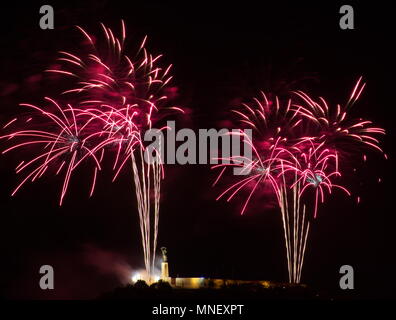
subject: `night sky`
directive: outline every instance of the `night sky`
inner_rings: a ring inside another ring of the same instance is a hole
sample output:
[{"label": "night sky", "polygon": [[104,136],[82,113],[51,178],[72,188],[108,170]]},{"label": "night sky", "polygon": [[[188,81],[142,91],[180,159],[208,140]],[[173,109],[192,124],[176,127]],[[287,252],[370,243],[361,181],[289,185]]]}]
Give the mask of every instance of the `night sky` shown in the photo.
[{"label": "night sky", "polygon": [[[173,63],[173,86],[178,88],[177,103],[190,111],[186,117],[177,117],[177,128],[220,128],[223,120],[231,119],[230,107],[235,101],[249,99],[261,90],[283,95],[291,90],[304,89],[315,95],[322,95],[335,104],[346,101],[353,85],[361,74],[368,84],[354,112],[373,121],[388,131],[382,147],[390,157],[387,162],[377,154],[369,152],[369,162],[357,164],[358,170],[354,175],[349,168],[344,183],[355,193],[352,199],[337,192],[322,206],[311,233],[302,277],[303,281],[319,289],[338,293],[339,267],[346,264],[354,266],[356,290],[350,296],[389,297],[395,284],[395,262],[394,156],[394,58],[394,22],[390,8],[379,4],[355,4],[355,30],[342,30],[338,27],[340,2],[294,4],[277,1],[260,1],[260,5],[246,2],[218,4],[188,1],[183,4],[166,4],[150,1],[66,1],[62,3],[51,2],[55,12],[55,30],[41,30],[38,25],[41,2],[33,1],[27,5],[11,4],[2,7],[0,66],[0,122],[5,123],[16,113],[20,102],[40,102],[43,96],[55,95],[58,91],[57,84],[52,83],[41,73],[56,59],[58,50],[72,50],[77,47],[79,36],[73,27],[78,24],[96,35],[100,32],[99,21],[117,30],[121,18],[126,21],[128,42],[140,42],[144,35],[149,35],[148,48],[155,53],[164,53],[164,63]],[[57,204],[61,181],[49,177],[27,185],[13,198],[9,195],[19,180],[13,169],[18,158],[18,152],[0,157],[0,241],[1,263],[0,296],[9,298],[62,299],[93,298],[124,283],[126,275],[143,267],[136,206],[131,177],[127,172],[113,184],[104,176],[94,196],[88,200],[87,173],[83,171],[73,179],[64,205],[60,208]],[[167,165],[163,184],[158,245],[168,248],[171,275],[287,281],[287,273],[282,228],[278,209],[265,199],[257,199],[244,216],[239,215],[241,202],[214,201],[221,188],[210,188],[216,176],[209,165]],[[51,264],[55,271],[55,290],[43,291],[38,286],[40,265]],[[358,194],[363,200],[357,206],[355,198]]]}]

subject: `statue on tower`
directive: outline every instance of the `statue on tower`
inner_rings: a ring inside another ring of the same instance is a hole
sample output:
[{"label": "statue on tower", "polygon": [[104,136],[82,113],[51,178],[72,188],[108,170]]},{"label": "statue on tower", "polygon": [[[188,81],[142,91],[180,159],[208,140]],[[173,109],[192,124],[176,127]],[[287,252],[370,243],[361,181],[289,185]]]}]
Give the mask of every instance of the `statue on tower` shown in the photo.
[{"label": "statue on tower", "polygon": [[161,279],[165,281],[169,281],[169,269],[167,255],[167,251],[166,247],[161,247],[162,255],[161,272]]},{"label": "statue on tower", "polygon": [[162,258],[163,262],[167,262],[168,261],[167,256],[167,248],[165,247],[161,247],[162,254]]}]

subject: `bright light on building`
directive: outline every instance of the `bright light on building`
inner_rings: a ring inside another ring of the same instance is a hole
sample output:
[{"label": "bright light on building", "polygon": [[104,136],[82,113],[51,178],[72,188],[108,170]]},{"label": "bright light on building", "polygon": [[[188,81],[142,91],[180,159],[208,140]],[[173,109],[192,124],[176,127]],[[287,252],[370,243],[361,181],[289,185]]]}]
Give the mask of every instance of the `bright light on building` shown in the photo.
[{"label": "bright light on building", "polygon": [[139,280],[141,280],[141,277],[139,273],[137,273],[133,275],[132,278],[131,277],[133,283],[135,283]]}]

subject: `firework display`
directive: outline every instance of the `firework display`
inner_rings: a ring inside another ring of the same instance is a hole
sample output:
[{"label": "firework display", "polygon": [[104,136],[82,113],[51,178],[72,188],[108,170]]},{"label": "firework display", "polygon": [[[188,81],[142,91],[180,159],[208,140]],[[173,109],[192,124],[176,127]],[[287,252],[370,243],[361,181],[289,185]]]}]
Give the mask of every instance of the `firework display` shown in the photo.
[{"label": "firework display", "polygon": [[83,1],[50,4],[6,2],[6,14],[2,20],[3,48],[1,55],[0,104],[0,183],[2,274],[0,300],[127,299],[127,313],[154,316],[237,315],[261,319],[271,312],[264,304],[275,307],[275,314],[289,310],[294,318],[299,308],[283,308],[284,302],[308,300],[330,302],[394,298],[394,237],[393,192],[394,176],[392,68],[395,59],[389,42],[393,10],[383,5],[347,5],[268,2],[244,5],[191,3],[181,4],[146,1]]},{"label": "firework display", "polygon": [[249,160],[238,157],[228,157],[229,164],[219,164],[212,167],[222,169],[215,182],[217,184],[227,168],[240,167],[245,174],[238,176],[238,181],[227,188],[218,196],[217,200],[227,195],[229,202],[237,193],[248,192],[240,213],[244,214],[254,193],[268,197],[268,189],[275,196],[280,209],[284,232],[289,281],[293,283],[300,283],[301,274],[310,226],[317,216],[319,204],[325,202],[325,193],[331,194],[336,188],[351,196],[350,190],[340,184],[344,163],[340,163],[339,159],[344,153],[359,152],[363,148],[381,151],[379,137],[385,134],[384,129],[376,127],[370,121],[352,117],[351,109],[360,96],[365,86],[359,78],[346,105],[333,108],[322,98],[316,102],[307,94],[301,91],[294,92],[292,97],[283,106],[277,96],[270,99],[262,92],[259,99],[255,98],[252,104],[242,104],[241,109],[231,111],[236,114],[241,124],[254,130],[255,136],[251,140],[243,132],[239,134],[246,136],[245,143],[249,144],[253,151],[253,158]]},{"label": "firework display", "polygon": [[[3,153],[22,148],[31,148],[30,153],[38,153],[30,160],[21,162],[16,168],[17,173],[27,172],[21,183],[15,189],[13,195],[28,181],[32,182],[43,176],[46,172],[64,176],[59,204],[62,205],[73,174],[83,162],[90,161],[93,172],[89,194],[93,195],[98,173],[102,168],[107,153],[113,158],[114,181],[120,174],[124,168],[129,167],[132,174],[136,195],[147,280],[151,281],[155,260],[159,217],[161,180],[164,176],[163,165],[160,156],[162,150],[148,150],[143,139],[145,133],[152,125],[169,112],[182,110],[176,107],[166,107],[167,97],[164,90],[172,77],[168,75],[172,65],[165,68],[157,66],[161,55],[153,56],[145,47],[147,36],[132,57],[125,54],[125,45],[126,31],[124,22],[121,20],[121,36],[117,37],[111,29],[101,24],[104,39],[103,44],[87,33],[82,27],[77,27],[85,40],[79,54],[60,50],[57,68],[46,69],[45,72],[61,76],[62,81],[67,80],[69,88],[61,92],[59,96],[60,104],[47,96],[45,108],[25,103],[20,105],[31,108],[32,112],[15,119],[5,125],[3,129],[9,131],[0,138],[12,144]],[[145,155],[149,158],[146,162]]]}]

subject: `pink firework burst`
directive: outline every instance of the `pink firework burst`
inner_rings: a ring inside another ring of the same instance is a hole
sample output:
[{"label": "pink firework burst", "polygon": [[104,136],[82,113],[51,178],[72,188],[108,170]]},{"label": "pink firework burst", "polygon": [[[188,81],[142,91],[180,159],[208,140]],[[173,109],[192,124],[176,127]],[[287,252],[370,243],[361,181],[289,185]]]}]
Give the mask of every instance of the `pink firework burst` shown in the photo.
[{"label": "pink firework burst", "polygon": [[303,120],[298,109],[293,108],[291,98],[285,103],[281,103],[276,95],[273,99],[269,99],[265,93],[261,91],[259,98],[253,98],[253,101],[249,104],[243,102],[239,109],[230,110],[238,116],[238,120],[243,126],[247,126],[255,131],[258,140],[267,141],[273,144],[276,140],[277,143],[289,141],[295,139],[299,130]]},{"label": "pink firework burst", "polygon": [[153,121],[157,120],[168,111],[183,111],[182,109],[174,106],[166,107],[167,95],[167,87],[172,78],[170,72],[172,64],[164,68],[158,65],[162,55],[153,55],[146,49],[147,35],[143,40],[133,56],[125,54],[125,45],[126,31],[124,22],[121,21],[121,35],[117,37],[114,32],[103,24],[101,26],[103,33],[102,42],[98,41],[81,27],[76,26],[88,42],[81,54],[61,51],[58,61],[62,64],[56,69],[46,69],[47,72],[59,74],[70,78],[73,83],[72,88],[64,91],[62,94],[78,101],[77,107],[89,107],[100,108],[105,105],[109,105],[117,109],[125,110],[132,108],[139,111],[135,114],[134,123],[139,129],[150,128]]},{"label": "pink firework burst", "polygon": [[[22,181],[15,189],[12,194],[13,195],[28,181],[32,182],[42,177],[46,172],[50,172],[56,175],[63,175],[63,180],[59,203],[61,205],[67,192],[70,181],[72,175],[82,162],[90,160],[93,165],[94,169],[91,191],[92,195],[95,185],[97,171],[100,170],[100,160],[94,150],[100,134],[96,130],[96,125],[92,118],[82,117],[71,105],[61,106],[53,99],[46,97],[45,100],[50,103],[45,107],[41,107],[30,104],[21,103],[21,106],[27,107],[35,111],[26,120],[20,119],[13,121],[14,126],[20,121],[32,128],[21,130],[17,129],[8,134],[1,136],[0,139],[4,139],[13,144],[2,152],[4,154],[17,149],[25,148],[29,148],[34,155],[31,159],[22,161],[19,164],[16,168],[17,174],[26,172]],[[9,122],[4,128],[10,127]]]},{"label": "pink firework burst", "polygon": [[227,195],[227,202],[232,200],[236,194],[244,190],[250,190],[241,210],[241,215],[243,215],[253,195],[261,185],[270,186],[278,197],[279,191],[278,178],[282,162],[289,162],[282,157],[288,154],[288,151],[283,147],[278,147],[277,145],[280,139],[268,148],[264,154],[262,149],[259,151],[248,136],[243,132],[236,133],[235,132],[230,134],[244,136],[244,143],[248,143],[254,152],[254,157],[250,159],[246,157],[234,156],[223,158],[218,158],[223,162],[219,164],[212,166],[212,169],[218,168],[222,168],[217,178],[214,183],[214,185],[219,181],[227,168],[240,168],[241,170],[240,180],[225,189],[215,200],[218,200]]},{"label": "pink firework burst", "polygon": [[235,156],[220,159],[222,163],[211,168],[222,168],[214,184],[218,182],[228,167],[240,167],[247,175],[240,175],[240,180],[227,188],[217,197],[217,200],[227,195],[227,201],[229,201],[238,193],[244,190],[249,190],[247,197],[242,207],[241,214],[245,212],[250,201],[254,193],[259,189],[260,185],[269,185],[279,200],[280,188],[282,181],[280,174],[285,164],[290,164],[295,161],[294,156],[290,149],[295,141],[303,119],[299,113],[291,108],[291,99],[284,104],[280,103],[279,99],[275,96],[273,100],[268,99],[265,94],[261,91],[261,99],[254,98],[251,104],[243,103],[240,109],[231,111],[238,116],[238,121],[246,127],[253,129],[256,134],[256,139],[249,138],[244,132],[232,133],[231,134],[243,136],[244,143],[247,143],[253,151],[253,158],[249,159],[245,157]]},{"label": "pink firework burst", "polygon": [[360,77],[351,93],[348,102],[344,105],[337,104],[335,107],[330,106],[322,96],[316,101],[307,94],[301,91],[296,91],[295,94],[302,99],[303,104],[297,103],[294,104],[295,110],[303,115],[309,122],[314,124],[314,128],[311,128],[312,134],[318,141],[322,141],[326,140],[326,144],[331,144],[339,150],[355,149],[360,145],[375,149],[383,152],[379,145],[380,141],[377,137],[385,134],[385,130],[374,125],[372,121],[361,119],[363,118],[353,118],[350,110],[360,97],[364,89],[366,84],[362,82],[362,77]]},{"label": "pink firework burst", "polygon": [[315,193],[314,210],[314,218],[316,218],[317,214],[319,199],[324,203],[326,190],[330,195],[335,187],[336,188],[340,189],[350,196],[350,192],[344,187],[334,183],[334,179],[341,177],[341,173],[338,170],[338,156],[336,151],[333,151],[326,147],[324,142],[315,145],[310,139],[308,142],[302,143],[297,143],[294,148],[295,162],[290,162],[284,165],[282,172],[283,175],[287,175],[291,172],[294,177],[294,182],[290,184],[290,188],[293,188],[296,184],[301,183],[302,188],[298,195],[300,197],[309,189],[313,189]]}]

